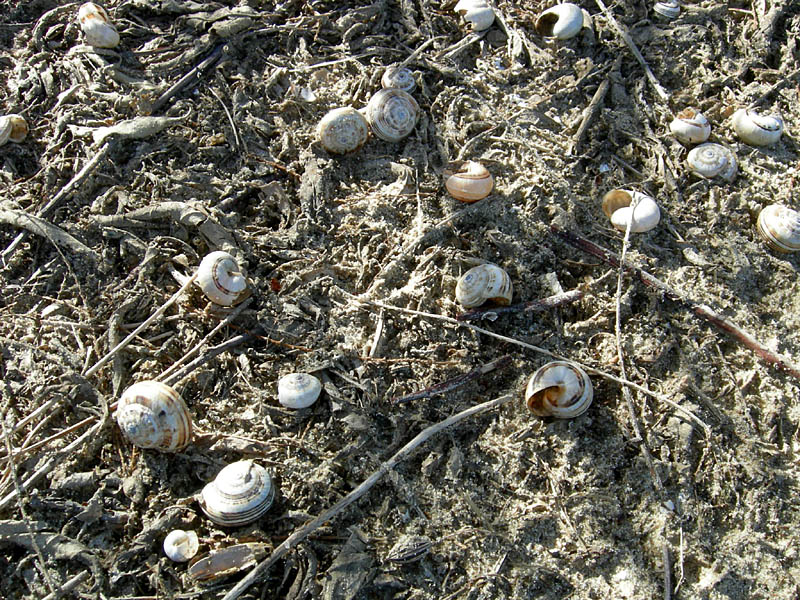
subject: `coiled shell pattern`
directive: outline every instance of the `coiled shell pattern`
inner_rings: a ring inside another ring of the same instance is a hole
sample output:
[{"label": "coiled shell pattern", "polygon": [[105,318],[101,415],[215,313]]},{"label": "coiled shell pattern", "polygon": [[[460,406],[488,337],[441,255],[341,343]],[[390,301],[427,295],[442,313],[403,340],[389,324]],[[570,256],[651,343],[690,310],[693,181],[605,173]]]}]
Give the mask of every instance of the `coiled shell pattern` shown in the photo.
[{"label": "coiled shell pattern", "polygon": [[199,502],[203,511],[214,523],[224,526],[237,526],[250,523],[258,519],[270,508],[275,496],[275,489],[269,473],[262,467],[251,460],[243,460],[231,464],[223,468],[212,482],[203,488]]},{"label": "coiled shell pattern", "polygon": [[641,192],[615,189],[608,192],[604,195],[602,202],[603,211],[610,219],[614,227],[624,232],[627,228],[629,220],[633,219],[630,229],[631,233],[643,233],[656,227],[660,220],[660,209],[653,198]]},{"label": "coiled shell pattern", "polygon": [[673,20],[679,17],[680,13],[680,6],[678,0],[666,0],[664,1],[656,2],[653,7],[653,11],[658,15],[667,19]]},{"label": "coiled shell pattern", "polygon": [[758,146],[765,146],[770,145],[778,141],[783,131],[783,122],[780,117],[767,115],[762,115],[753,110],[745,109],[739,109],[733,114],[732,121],[732,125],[738,136],[742,141],[748,144]]},{"label": "coiled shell pattern", "polygon": [[470,23],[473,31],[482,31],[489,28],[493,23],[495,19],[495,15],[491,6],[484,0],[461,0],[455,5],[454,10],[464,18],[464,20]]},{"label": "coiled shell pattern", "polygon": [[366,108],[366,118],[374,134],[379,138],[388,142],[397,142],[408,136],[413,130],[416,125],[419,113],[419,106],[412,96],[402,90],[394,88],[380,90],[372,96]]},{"label": "coiled shell pattern", "polygon": [[155,381],[141,381],[131,386],[124,391],[117,405],[116,420],[124,436],[137,447],[171,452],[183,449],[190,443],[192,435],[192,421],[187,406],[177,392],[168,385]]},{"label": "coiled shell pattern", "polygon": [[593,387],[587,374],[578,366],[566,361],[553,361],[545,365],[535,372],[529,381],[525,394],[525,398],[528,409],[533,413],[539,416],[551,416],[559,418],[571,418],[579,416],[587,410],[592,403],[593,395]]},{"label": "coiled shell pattern", "polygon": [[704,142],[708,139],[711,130],[711,126],[706,117],[700,112],[693,108],[689,107],[684,109],[678,113],[670,125],[671,133],[681,142],[685,144],[695,144]]},{"label": "coiled shell pattern", "polygon": [[766,242],[773,250],[785,253],[800,251],[800,212],[782,205],[774,204],[762,209],[757,220],[757,229]]},{"label": "coiled shell pattern", "polygon": [[392,89],[390,88],[400,89],[410,94],[416,87],[415,79],[412,71],[404,67],[391,66],[387,68],[384,73],[381,80],[382,87],[386,89]]},{"label": "coiled shell pattern", "polygon": [[19,143],[23,141],[27,135],[28,131],[28,126],[27,122],[22,116],[14,114],[0,116],[0,146],[9,141],[15,143]]},{"label": "coiled shell pattern", "polygon": [[362,147],[369,137],[369,125],[365,117],[358,111],[350,107],[343,107],[329,111],[319,123],[317,132],[322,146],[329,152],[335,154],[344,154],[356,151]]},{"label": "coiled shell pattern", "polygon": [[513,288],[511,280],[507,273],[497,265],[491,264],[483,264],[468,270],[458,281],[455,292],[456,300],[465,308],[477,307],[488,301],[492,301],[500,305],[509,305],[513,295]]},{"label": "coiled shell pattern", "polygon": [[234,257],[225,251],[215,251],[205,256],[198,268],[196,283],[211,302],[221,306],[231,306],[244,299],[247,288],[247,281]]},{"label": "coiled shell pattern", "polygon": [[193,531],[173,530],[168,534],[164,540],[163,545],[164,552],[167,557],[176,562],[187,562],[197,554],[199,547],[199,542],[197,534]]},{"label": "coiled shell pattern", "polygon": [[583,27],[584,17],[582,9],[578,6],[572,3],[562,3],[548,9],[541,13],[536,22],[535,27],[538,33],[545,37],[553,37],[564,41],[577,35]]},{"label": "coiled shell pattern", "polygon": [[689,167],[694,173],[702,177],[711,179],[718,176],[727,181],[731,181],[735,178],[738,169],[735,155],[727,148],[719,144],[711,143],[705,143],[696,147],[689,152],[686,160]]},{"label": "coiled shell pattern", "polygon": [[293,373],[280,378],[278,382],[278,399],[280,404],[288,408],[297,409],[301,409],[306,408],[314,404],[320,395],[322,387],[321,383],[315,376],[305,373]]},{"label": "coiled shell pattern", "polygon": [[94,3],[90,2],[82,5],[79,10],[78,15],[78,21],[84,34],[87,43],[92,46],[102,48],[114,48],[119,44],[120,38],[105,9]]},{"label": "coiled shell pattern", "polygon": [[491,174],[482,164],[472,161],[468,161],[461,163],[452,163],[449,168],[444,171],[446,189],[455,198],[466,203],[473,203],[489,195],[492,191],[494,182]]}]

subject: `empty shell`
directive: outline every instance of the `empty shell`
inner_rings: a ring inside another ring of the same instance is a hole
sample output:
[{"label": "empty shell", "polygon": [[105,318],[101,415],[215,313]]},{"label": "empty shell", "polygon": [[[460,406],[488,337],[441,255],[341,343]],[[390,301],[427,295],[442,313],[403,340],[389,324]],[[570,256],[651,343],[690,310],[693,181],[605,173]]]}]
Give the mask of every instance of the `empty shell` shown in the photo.
[{"label": "empty shell", "polygon": [[800,250],[800,212],[782,205],[774,204],[762,209],[757,220],[757,230],[772,249],[779,252],[788,253]]},{"label": "empty shell", "polygon": [[293,373],[280,378],[278,382],[278,399],[280,404],[288,408],[297,409],[306,408],[314,404],[321,392],[322,386],[319,380],[315,377],[306,373]]},{"label": "empty shell", "polygon": [[457,301],[465,308],[478,307],[489,300],[501,305],[509,305],[513,295],[513,287],[509,276],[503,269],[493,264],[483,264],[468,270],[458,281],[455,293]]},{"label": "empty shell", "polygon": [[653,5],[653,10],[656,14],[669,20],[675,20],[680,14],[680,6],[678,0],[667,0],[663,1],[657,2]]},{"label": "empty shell", "polygon": [[473,161],[466,161],[458,163],[453,163],[444,171],[445,187],[454,198],[466,203],[473,203],[489,195],[493,188],[493,178],[489,171],[481,164]]},{"label": "empty shell", "polygon": [[535,372],[529,381],[525,394],[526,403],[529,410],[539,416],[551,416],[559,418],[571,418],[579,416],[587,410],[592,403],[593,395],[593,387],[587,374],[579,367],[572,363],[564,361],[554,361],[545,365]]},{"label": "empty shell", "polygon": [[471,24],[473,31],[482,31],[489,28],[493,23],[495,19],[495,15],[491,6],[484,0],[461,0],[455,5],[454,10],[464,18],[464,20]]},{"label": "empty shell", "polygon": [[681,142],[687,144],[693,144],[705,142],[708,138],[711,130],[711,126],[706,117],[694,108],[689,107],[680,111],[670,125],[671,133]]},{"label": "empty shell", "polygon": [[366,108],[366,118],[374,134],[380,139],[390,142],[397,142],[408,136],[413,130],[416,125],[419,113],[419,106],[412,96],[400,89],[389,88],[378,91],[369,101]]},{"label": "empty shell", "polygon": [[382,87],[387,89],[392,88],[400,89],[410,94],[415,89],[416,85],[415,79],[413,73],[408,68],[393,66],[387,68],[384,73],[381,80]]},{"label": "empty shell", "polygon": [[204,487],[199,498],[199,503],[203,511],[213,522],[223,526],[239,526],[253,522],[263,515],[271,506],[275,495],[275,488],[268,472],[252,460],[243,460],[231,464],[222,469],[213,481]]},{"label": "empty shell", "polygon": [[244,299],[247,295],[247,281],[239,265],[233,256],[223,251],[215,251],[204,257],[198,268],[196,283],[210,301],[221,306],[231,306]]},{"label": "empty shell", "polygon": [[583,26],[584,20],[583,10],[578,6],[572,3],[563,3],[550,8],[541,13],[536,22],[535,27],[538,33],[545,37],[553,37],[561,40],[565,40],[576,36],[580,31]]},{"label": "empty shell", "polygon": [[171,452],[183,449],[190,443],[192,435],[192,421],[187,406],[175,390],[169,386],[157,381],[142,381],[131,386],[124,391],[117,405],[116,420],[122,432],[129,441],[140,448],[161,450]]},{"label": "empty shell", "polygon": [[22,116],[15,114],[6,115],[0,116],[0,145],[4,144],[8,141],[19,143],[23,141],[27,135],[28,131],[28,126],[27,122]]},{"label": "empty shell", "polygon": [[735,155],[727,148],[719,144],[711,143],[705,143],[696,147],[689,152],[686,160],[692,172],[702,177],[711,179],[718,176],[727,181],[731,181],[735,178],[738,169]]},{"label": "empty shell", "polygon": [[365,117],[358,111],[350,107],[343,107],[329,111],[319,123],[317,131],[322,146],[329,152],[335,154],[344,154],[356,151],[362,147],[369,137],[369,125]]},{"label": "empty shell", "polygon": [[163,543],[164,552],[167,557],[176,562],[187,562],[197,554],[199,547],[199,542],[197,534],[193,531],[173,530],[166,537]]},{"label": "empty shell", "polygon": [[190,579],[201,583],[215,580],[238,572],[242,570],[253,566],[266,555],[266,545],[258,543],[243,543],[211,551],[188,568],[187,573]]},{"label": "empty shell", "polygon": [[643,233],[656,227],[660,220],[660,210],[653,198],[645,194],[635,191],[617,189],[610,191],[604,195],[602,202],[602,209],[616,228],[622,231],[626,231],[629,222],[632,218],[631,233]]},{"label": "empty shell", "polygon": [[748,144],[758,146],[763,146],[770,145],[778,141],[783,131],[783,122],[780,117],[768,115],[762,115],[753,110],[745,109],[739,109],[733,114],[732,123],[734,129],[741,140]]},{"label": "empty shell", "polygon": [[78,21],[84,34],[87,43],[92,46],[103,48],[113,48],[117,46],[120,40],[119,35],[111,21],[109,16],[104,8],[94,3],[89,2],[82,5],[79,10],[78,15]]}]

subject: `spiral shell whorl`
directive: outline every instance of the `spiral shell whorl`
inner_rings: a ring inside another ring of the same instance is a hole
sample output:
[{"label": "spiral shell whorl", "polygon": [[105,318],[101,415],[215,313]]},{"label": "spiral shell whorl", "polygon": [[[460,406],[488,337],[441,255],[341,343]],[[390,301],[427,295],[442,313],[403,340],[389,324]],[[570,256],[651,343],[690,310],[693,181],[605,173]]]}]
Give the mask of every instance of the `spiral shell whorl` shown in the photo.
[{"label": "spiral shell whorl", "polygon": [[578,366],[566,361],[553,361],[545,365],[535,372],[529,381],[525,394],[526,403],[529,410],[539,416],[551,416],[559,418],[574,418],[584,413],[592,403],[593,395],[593,387],[587,374]]},{"label": "spiral shell whorl", "polygon": [[494,180],[489,171],[482,164],[472,161],[467,161],[462,164],[455,163],[444,172],[446,189],[455,198],[463,202],[472,203],[484,198],[490,194],[493,188]]},{"label": "spiral shell whorl", "polygon": [[455,292],[457,301],[465,308],[471,308],[479,306],[490,300],[502,305],[510,304],[513,294],[513,288],[510,277],[503,269],[496,265],[490,264],[483,264],[468,270],[458,281]]},{"label": "spiral shell whorl", "polygon": [[341,107],[328,112],[319,123],[317,133],[323,147],[329,152],[335,154],[344,154],[356,151],[362,147],[369,137],[369,126],[364,116],[358,111],[351,107]]},{"label": "spiral shell whorl", "polygon": [[247,281],[234,257],[226,252],[222,251],[215,251],[205,256],[198,267],[197,284],[210,301],[221,306],[232,306],[242,297],[247,289]]},{"label": "spiral shell whorl", "polygon": [[185,403],[174,389],[167,385],[156,381],[141,381],[127,388],[118,402],[116,413],[116,420],[125,437],[138,447],[148,449],[157,449],[169,452],[181,450],[191,442],[192,428],[191,416]]},{"label": "spiral shell whorl", "polygon": [[386,89],[400,89],[410,94],[416,87],[416,82],[413,74],[408,68],[393,66],[387,68],[384,73],[381,80],[382,87]]},{"label": "spiral shell whorl", "polygon": [[416,125],[419,113],[419,106],[411,95],[399,89],[393,88],[380,90],[372,96],[366,108],[366,117],[376,137],[388,142],[397,142],[408,136],[413,130]]},{"label": "spiral shell whorl", "polygon": [[773,250],[784,253],[800,251],[800,212],[778,204],[766,206],[760,213],[757,222],[757,229],[766,242]]},{"label": "spiral shell whorl", "polygon": [[693,144],[705,142],[708,138],[711,130],[711,126],[706,117],[694,108],[689,107],[680,111],[670,125],[671,133],[681,142],[685,144]]},{"label": "spiral shell whorl", "polygon": [[293,373],[280,378],[278,382],[278,395],[279,403],[287,408],[300,409],[306,408],[314,404],[320,395],[322,388],[321,382],[315,377],[306,373]]},{"label": "spiral shell whorl", "polygon": [[719,144],[711,143],[706,143],[698,146],[691,150],[687,157],[687,163],[692,171],[699,176],[709,179],[718,176],[727,181],[731,181],[735,178],[738,169],[736,159],[733,153],[727,148]]},{"label": "spiral shell whorl", "polygon": [[223,468],[212,482],[206,485],[201,492],[200,505],[204,513],[215,523],[225,526],[237,526],[251,523],[263,515],[271,507],[275,494],[275,488],[269,473],[262,467],[251,460],[243,460],[231,464]]},{"label": "spiral shell whorl", "polygon": [[768,115],[762,115],[753,110],[747,109],[739,109],[734,114],[732,118],[732,124],[734,129],[741,140],[748,144],[758,146],[765,146],[770,145],[778,141],[781,136],[783,129],[783,122],[780,117]]},{"label": "spiral shell whorl", "polygon": [[535,23],[535,27],[538,33],[545,37],[553,37],[561,40],[565,40],[574,37],[579,33],[583,26],[584,18],[582,9],[578,6],[572,3],[563,3],[552,7],[542,12]]}]

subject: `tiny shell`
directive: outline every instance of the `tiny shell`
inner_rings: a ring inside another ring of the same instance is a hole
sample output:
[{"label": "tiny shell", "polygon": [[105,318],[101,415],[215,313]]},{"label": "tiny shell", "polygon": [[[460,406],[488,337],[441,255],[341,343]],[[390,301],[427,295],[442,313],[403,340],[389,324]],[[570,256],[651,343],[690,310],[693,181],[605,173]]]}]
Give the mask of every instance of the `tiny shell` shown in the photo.
[{"label": "tiny shell", "polygon": [[656,2],[653,7],[653,11],[660,16],[670,20],[676,19],[680,14],[680,6],[678,0],[668,0],[664,1]]},{"label": "tiny shell", "polygon": [[204,487],[198,500],[203,511],[213,522],[223,526],[238,526],[254,522],[264,514],[271,507],[275,494],[275,488],[268,472],[252,460],[242,460],[224,467],[218,474],[215,479]]},{"label": "tiny shell", "polygon": [[381,81],[382,87],[387,89],[391,88],[400,89],[410,94],[416,87],[415,79],[413,74],[408,68],[393,66],[387,68],[384,73]]},{"label": "tiny shell", "polygon": [[734,129],[741,140],[748,144],[758,146],[765,146],[770,145],[778,141],[783,131],[783,122],[780,117],[767,115],[762,115],[753,110],[745,109],[739,109],[733,114],[732,123]]},{"label": "tiny shell", "polygon": [[455,198],[466,203],[473,203],[489,195],[493,188],[493,178],[489,171],[481,164],[473,161],[467,161],[463,163],[454,163],[444,172],[446,189]]},{"label": "tiny shell", "polygon": [[104,8],[94,3],[90,2],[82,5],[79,10],[78,15],[78,21],[89,45],[102,48],[113,48],[117,46],[120,40],[119,35],[112,23],[108,14]]},{"label": "tiny shell", "polygon": [[177,392],[169,386],[157,381],[141,381],[131,386],[124,391],[118,403],[116,411],[116,420],[124,436],[136,446],[147,449],[156,449],[168,452],[178,451],[184,448],[190,443],[192,436],[192,423],[190,414],[186,405]]},{"label": "tiny shell", "polygon": [[27,122],[22,116],[15,114],[6,115],[0,116],[0,145],[10,141],[14,143],[20,143],[26,138],[28,131],[28,126]]},{"label": "tiny shell", "polygon": [[[602,202],[602,209],[616,228],[625,232],[632,214],[633,220],[630,229],[632,233],[643,233],[656,227],[660,220],[660,210],[654,199],[648,195],[635,191],[617,189],[607,192],[604,196]],[[630,207],[636,202],[635,209]]]},{"label": "tiny shell", "polygon": [[761,210],[757,222],[757,230],[772,249],[779,252],[788,253],[800,250],[800,212],[779,204],[772,204]]},{"label": "tiny shell", "polygon": [[711,179],[718,176],[727,181],[731,181],[735,178],[738,169],[736,158],[732,151],[722,145],[713,143],[705,143],[696,147],[689,152],[686,160],[689,167],[694,173],[702,177]]},{"label": "tiny shell", "polygon": [[369,126],[365,117],[358,111],[350,107],[343,107],[329,111],[319,123],[317,131],[322,146],[329,152],[335,154],[344,154],[356,151],[362,147],[369,137]]},{"label": "tiny shell", "polygon": [[493,23],[495,19],[495,15],[491,6],[484,0],[461,0],[455,5],[454,10],[462,16],[465,20],[471,24],[473,31],[482,31],[488,29]]},{"label": "tiny shell", "polygon": [[582,9],[578,6],[572,3],[562,3],[543,11],[536,21],[535,26],[538,33],[545,37],[553,37],[561,40],[565,40],[576,36],[582,28],[584,23],[584,15]]},{"label": "tiny shell", "polygon": [[546,364],[534,373],[527,386],[525,394],[526,403],[530,411],[539,416],[553,416],[559,418],[572,418],[583,414],[591,405],[593,397],[593,387],[587,374],[579,367],[572,363],[564,361],[554,361]]},{"label": "tiny shell", "polygon": [[194,531],[174,530],[168,534],[164,540],[163,545],[164,552],[167,557],[176,562],[187,562],[197,554],[199,547],[198,535]]},{"label": "tiny shell", "polygon": [[513,296],[513,287],[509,276],[502,268],[493,264],[483,264],[468,270],[458,281],[455,292],[456,300],[465,308],[477,307],[488,301],[492,301],[500,305],[509,305]]},{"label": "tiny shell", "polygon": [[288,408],[299,409],[307,408],[315,403],[321,392],[322,387],[320,381],[315,377],[306,373],[293,373],[280,378],[278,382],[278,399],[280,404]]},{"label": "tiny shell", "polygon": [[221,306],[232,306],[246,297],[247,287],[247,281],[234,257],[226,252],[222,251],[215,251],[204,257],[199,266],[196,283],[211,302]]},{"label": "tiny shell", "polygon": [[412,96],[402,90],[393,88],[379,90],[369,101],[366,108],[366,118],[376,137],[388,142],[397,142],[408,136],[413,130],[417,123],[419,112],[419,106]]},{"label": "tiny shell", "polygon": [[711,126],[706,117],[694,108],[689,107],[684,109],[678,113],[670,125],[671,133],[681,142],[687,144],[693,144],[705,142],[708,138],[711,130]]},{"label": "tiny shell", "polygon": [[253,566],[266,555],[266,545],[258,543],[243,543],[212,551],[191,565],[187,571],[189,578],[200,583],[212,581],[238,572]]}]

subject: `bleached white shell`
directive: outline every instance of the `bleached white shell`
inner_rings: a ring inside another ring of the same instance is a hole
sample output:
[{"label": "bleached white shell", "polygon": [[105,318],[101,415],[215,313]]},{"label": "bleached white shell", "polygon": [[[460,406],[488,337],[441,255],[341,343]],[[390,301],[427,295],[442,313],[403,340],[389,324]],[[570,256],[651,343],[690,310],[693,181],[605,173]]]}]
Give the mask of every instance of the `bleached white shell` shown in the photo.
[{"label": "bleached white shell", "polygon": [[124,391],[117,405],[116,420],[124,436],[136,446],[147,449],[156,449],[169,452],[181,450],[190,443],[192,435],[192,421],[187,406],[175,390],[166,384],[155,381],[141,381],[131,386]]},{"label": "bleached white shell", "polygon": [[800,212],[782,205],[774,204],[762,209],[757,220],[757,229],[769,246],[774,250],[786,253],[800,251]]},{"label": "bleached white shell", "polygon": [[271,507],[275,494],[275,488],[268,472],[252,460],[243,460],[231,464],[223,468],[212,482],[204,486],[199,499],[199,503],[204,513],[215,523],[225,526],[238,526],[253,522],[263,515]]},{"label": "bleached white shell", "polygon": [[762,115],[753,110],[745,109],[739,109],[734,114],[732,118],[732,125],[738,136],[742,141],[748,144],[758,146],[763,146],[770,145],[778,141],[783,131],[783,122],[780,117],[768,115]]},{"label": "bleached white shell", "polygon": [[196,283],[210,301],[221,306],[231,306],[244,296],[247,289],[247,281],[234,257],[225,251],[215,251],[205,256],[198,268]]},{"label": "bleached white shell", "polygon": [[458,280],[455,291],[456,299],[463,307],[470,308],[479,306],[490,300],[502,305],[509,305],[514,294],[511,280],[507,273],[497,265],[491,264],[484,264],[471,268]]},{"label": "bleached white shell", "polygon": [[28,125],[26,120],[20,115],[14,114],[0,116],[0,145],[4,144],[8,141],[19,143],[23,141],[27,135],[28,131]]},{"label": "bleached white shell", "polygon": [[718,176],[727,181],[731,181],[735,178],[738,168],[735,156],[728,148],[719,144],[711,143],[705,143],[696,147],[689,152],[686,160],[689,167],[694,173],[702,177],[711,179]]},{"label": "bleached white shell", "polygon": [[119,35],[112,23],[108,14],[104,8],[94,3],[90,2],[82,5],[79,10],[78,15],[78,21],[84,34],[87,43],[92,46],[103,48],[113,48],[117,46],[120,40]]},{"label": "bleached white shell", "polygon": [[629,221],[633,215],[631,227],[631,233],[643,233],[656,227],[660,220],[660,209],[652,197],[637,191],[615,189],[608,192],[604,195],[602,203],[603,210],[617,229],[625,231]]},{"label": "bleached white shell", "polygon": [[593,387],[587,374],[579,367],[572,363],[564,361],[554,361],[545,365],[535,372],[529,381],[525,394],[525,399],[529,410],[539,416],[553,416],[559,418],[571,418],[579,416],[587,410],[592,403],[593,395]]},{"label": "bleached white shell", "polygon": [[344,154],[356,151],[362,147],[369,137],[369,126],[365,117],[358,111],[350,107],[343,107],[329,111],[319,123],[317,131],[321,144],[328,152],[336,154]]},{"label": "bleached white shell", "polygon": [[197,554],[199,547],[199,542],[197,534],[193,531],[173,530],[165,538],[163,544],[164,553],[170,559],[176,562],[187,562]]},{"label": "bleached white shell", "polygon": [[255,565],[258,561],[266,555],[266,544],[252,543],[237,544],[213,550],[189,566],[187,570],[187,575],[191,580],[199,582],[209,582],[222,577],[228,576]]},{"label": "bleached white shell", "polygon": [[680,14],[680,6],[678,0],[666,0],[664,1],[656,2],[653,7],[653,11],[657,14],[667,19],[672,20],[677,18]]},{"label": "bleached white shell", "polygon": [[554,37],[561,40],[565,40],[576,36],[580,31],[583,26],[584,20],[584,15],[582,9],[578,6],[572,3],[561,3],[542,12],[537,19],[535,26],[538,33],[545,37]]},{"label": "bleached white shell", "polygon": [[482,164],[472,161],[467,161],[462,163],[454,163],[444,172],[446,189],[455,198],[466,203],[473,203],[489,195],[493,188],[493,178],[491,174]]},{"label": "bleached white shell", "polygon": [[711,126],[706,117],[700,112],[693,108],[689,107],[680,111],[670,125],[671,133],[681,142],[685,144],[694,144],[704,142],[708,139],[711,130]]},{"label": "bleached white shell", "polygon": [[392,66],[387,68],[384,73],[381,80],[382,87],[387,89],[392,88],[400,89],[410,94],[416,88],[416,84],[414,76],[411,70],[401,67]]},{"label": "bleached white shell", "polygon": [[495,19],[495,15],[491,6],[484,0],[460,0],[453,9],[464,18],[464,20],[470,23],[473,31],[482,31],[489,28],[493,23]]},{"label": "bleached white shell", "polygon": [[305,373],[293,373],[280,378],[278,382],[278,399],[280,404],[288,408],[297,409],[301,409],[306,408],[314,404],[320,395],[322,388],[321,382],[315,376]]},{"label": "bleached white shell", "polygon": [[369,101],[366,108],[366,118],[374,134],[379,138],[388,142],[397,142],[408,136],[413,130],[416,125],[419,113],[419,106],[412,96],[401,89],[389,88],[378,91]]}]

